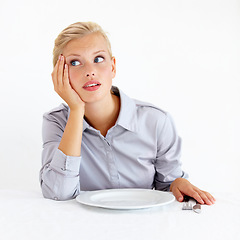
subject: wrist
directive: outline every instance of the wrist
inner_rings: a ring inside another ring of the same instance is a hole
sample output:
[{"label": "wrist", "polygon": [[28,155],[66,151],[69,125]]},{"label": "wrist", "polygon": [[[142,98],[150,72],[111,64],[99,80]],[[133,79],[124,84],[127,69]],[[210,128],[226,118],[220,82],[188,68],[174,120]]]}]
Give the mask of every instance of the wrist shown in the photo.
[{"label": "wrist", "polygon": [[83,118],[84,116],[85,111],[84,107],[73,107],[75,108],[71,107],[70,108],[70,115],[74,116],[78,116]]}]

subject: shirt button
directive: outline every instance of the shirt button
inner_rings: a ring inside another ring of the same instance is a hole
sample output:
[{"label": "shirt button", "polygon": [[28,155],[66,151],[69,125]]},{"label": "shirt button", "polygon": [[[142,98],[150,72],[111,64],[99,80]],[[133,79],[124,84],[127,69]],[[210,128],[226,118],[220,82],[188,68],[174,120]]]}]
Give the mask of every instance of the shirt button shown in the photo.
[{"label": "shirt button", "polygon": [[53,199],[57,201],[59,199],[57,197],[53,197],[55,198]]}]

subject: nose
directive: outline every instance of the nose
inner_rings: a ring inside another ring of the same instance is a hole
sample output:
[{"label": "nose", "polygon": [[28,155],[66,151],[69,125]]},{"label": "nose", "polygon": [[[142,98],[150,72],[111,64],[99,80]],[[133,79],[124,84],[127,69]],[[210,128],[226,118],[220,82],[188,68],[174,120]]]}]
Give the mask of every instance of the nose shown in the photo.
[{"label": "nose", "polygon": [[86,73],[86,77],[94,76],[96,75],[92,72],[93,73]]},{"label": "nose", "polygon": [[91,77],[95,76],[95,73],[94,66],[93,66],[90,64],[85,64],[85,76],[87,77]]}]

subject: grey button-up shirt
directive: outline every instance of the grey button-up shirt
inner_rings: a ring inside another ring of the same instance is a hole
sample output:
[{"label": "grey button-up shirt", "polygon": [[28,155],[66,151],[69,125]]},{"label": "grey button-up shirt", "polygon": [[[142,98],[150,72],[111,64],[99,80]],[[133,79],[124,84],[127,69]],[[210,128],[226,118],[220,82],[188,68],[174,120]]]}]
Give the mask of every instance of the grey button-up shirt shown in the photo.
[{"label": "grey button-up shirt", "polygon": [[100,132],[92,127],[84,120],[83,123],[83,131],[81,151],[81,157],[67,156],[58,149],[68,118],[70,109],[64,104],[44,114],[43,121],[43,140],[42,167],[40,171],[40,180],[43,194],[45,197],[57,200],[66,200],[76,197],[80,191],[87,191],[114,188],[139,188],[163,190],[169,190],[170,185],[177,177],[186,177],[186,174],[182,171],[180,159],[181,141],[176,132],[174,124],[169,114],[150,104],[131,99],[115,87],[113,88],[114,93],[120,96],[121,104],[120,113],[116,123],[108,132],[105,138]]}]

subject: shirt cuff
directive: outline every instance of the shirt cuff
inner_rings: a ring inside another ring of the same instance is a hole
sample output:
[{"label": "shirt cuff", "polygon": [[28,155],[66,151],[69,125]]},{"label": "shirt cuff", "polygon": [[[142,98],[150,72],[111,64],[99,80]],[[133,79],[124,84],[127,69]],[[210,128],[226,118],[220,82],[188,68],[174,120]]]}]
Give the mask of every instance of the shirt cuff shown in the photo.
[{"label": "shirt cuff", "polygon": [[64,172],[65,172],[65,174],[73,173],[75,174],[79,174],[81,160],[81,156],[78,157],[74,156],[69,156],[64,154],[61,150],[57,149],[56,150],[56,151],[50,165],[51,165],[51,167],[59,171],[60,170]]}]

